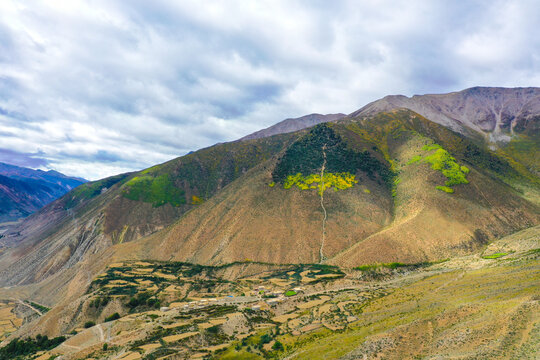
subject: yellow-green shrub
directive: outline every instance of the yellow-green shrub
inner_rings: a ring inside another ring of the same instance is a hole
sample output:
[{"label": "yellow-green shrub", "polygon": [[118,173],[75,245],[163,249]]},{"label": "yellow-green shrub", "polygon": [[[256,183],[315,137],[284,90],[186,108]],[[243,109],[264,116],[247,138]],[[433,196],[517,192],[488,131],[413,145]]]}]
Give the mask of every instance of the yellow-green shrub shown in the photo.
[{"label": "yellow-green shrub", "polygon": [[353,174],[346,172],[342,173],[324,173],[322,181],[320,174],[311,174],[305,177],[300,172],[295,175],[290,175],[285,179],[284,188],[288,189],[295,185],[300,189],[304,190],[313,189],[318,189],[318,193],[321,194],[329,188],[334,188],[335,191],[342,190],[349,188],[359,182]]}]

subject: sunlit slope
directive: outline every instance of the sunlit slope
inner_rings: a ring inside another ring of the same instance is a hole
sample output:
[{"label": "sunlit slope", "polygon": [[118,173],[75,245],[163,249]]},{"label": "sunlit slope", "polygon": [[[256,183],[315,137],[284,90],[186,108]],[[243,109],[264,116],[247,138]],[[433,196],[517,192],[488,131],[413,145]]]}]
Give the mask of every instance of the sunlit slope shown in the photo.
[{"label": "sunlit slope", "polygon": [[[270,187],[271,179],[270,169],[257,168],[201,206],[188,214],[169,229],[158,233],[139,244],[143,248],[137,256],[164,259],[183,260],[200,263],[222,263],[249,260],[279,263],[319,262],[319,250],[321,239],[323,213],[320,206],[320,199],[315,190],[284,189],[277,185]],[[367,183],[342,192],[328,192],[327,200],[333,204],[327,207],[328,216],[327,229],[328,237],[325,249],[325,253],[332,254],[354,243],[355,239],[365,237],[381,229],[391,219],[391,200],[388,193],[380,189],[378,185]],[[367,197],[363,190],[373,188],[372,193]],[[124,250],[130,253],[133,249],[126,245]]]}]

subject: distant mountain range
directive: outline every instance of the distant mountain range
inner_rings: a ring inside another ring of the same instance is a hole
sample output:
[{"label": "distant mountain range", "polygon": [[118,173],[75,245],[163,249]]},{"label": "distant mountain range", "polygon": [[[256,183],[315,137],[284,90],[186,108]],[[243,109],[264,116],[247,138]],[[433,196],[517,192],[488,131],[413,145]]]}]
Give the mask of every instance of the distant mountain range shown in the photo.
[{"label": "distant mountain range", "polygon": [[0,223],[16,220],[23,218],[45,206],[86,181],[82,178],[70,177],[53,170],[46,171],[29,169],[8,164],[0,163]]}]

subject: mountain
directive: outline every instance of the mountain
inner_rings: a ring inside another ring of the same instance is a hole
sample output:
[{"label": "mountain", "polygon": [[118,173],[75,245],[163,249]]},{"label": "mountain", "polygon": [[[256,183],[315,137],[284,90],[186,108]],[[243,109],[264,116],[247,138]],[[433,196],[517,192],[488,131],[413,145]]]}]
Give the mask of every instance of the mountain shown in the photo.
[{"label": "mountain", "polygon": [[446,126],[458,132],[465,133],[469,128],[494,141],[510,141],[510,135],[524,132],[530,134],[537,132],[540,127],[540,120],[537,115],[540,111],[540,88],[508,88],[474,87],[462,91],[446,94],[416,95],[409,98],[401,95],[388,96],[367,105],[350,115],[353,117],[369,115],[398,108],[407,108],[420,114],[435,122]]},{"label": "mountain", "polygon": [[[142,171],[109,178],[81,186],[22,223],[10,229],[2,241],[5,249],[0,259],[0,281],[6,285],[26,284],[39,282],[59,272],[76,267],[79,262],[114,245],[128,257],[186,261],[207,264],[220,264],[248,259],[274,263],[326,261],[347,266],[390,261],[407,262],[430,261],[477,249],[490,240],[536,224],[538,220],[538,178],[489,149],[487,144],[480,144],[408,110],[400,110],[371,117],[348,117],[336,123],[321,124],[312,129],[265,138],[217,145]],[[337,185],[321,194],[314,187],[319,186],[315,178],[323,164],[322,147],[330,142],[335,142],[332,152],[326,153],[328,174]],[[455,174],[446,174],[441,167],[458,167]],[[451,232],[438,232],[436,228],[451,228]],[[295,179],[296,173],[303,173],[303,178]]]},{"label": "mountain", "polygon": [[[358,317],[362,307],[347,310],[348,301],[388,295],[393,289],[380,290],[390,284],[377,282],[362,289],[357,280],[370,281],[399,275],[399,268],[411,276],[399,287],[436,273],[438,291],[446,286],[446,271],[456,272],[471,254],[481,254],[499,239],[540,225],[540,181],[536,165],[538,106],[538,97],[526,95],[539,90],[473,88],[462,92],[411,98],[420,113],[386,97],[340,119],[318,118],[322,122],[304,129],[305,120],[287,120],[287,125],[271,130],[280,133],[215,145],[149,168],[83,184],[6,231],[0,244],[0,298],[23,299],[54,308],[19,332],[23,334],[61,335],[79,329],[63,351],[71,351],[97,335],[100,349],[104,325],[99,325],[90,332],[81,328],[87,320],[102,322],[115,312],[135,319],[138,312],[150,311],[149,304],[186,304],[192,299],[222,297],[229,292],[252,302],[262,300],[248,296],[255,285],[311,288],[304,301],[330,301],[324,295],[330,280],[344,279],[335,285],[336,292],[358,285],[358,292],[331,305],[342,311],[336,329],[348,329],[344,319]],[[163,337],[199,333],[203,338],[185,348],[217,347],[216,333],[201,324],[181,330],[128,329],[144,337],[129,350]],[[286,301],[283,308],[259,314],[245,310],[254,335],[261,324],[281,324],[279,316],[288,314],[297,306]],[[479,127],[492,105],[503,114],[513,114],[513,120],[499,122],[497,133],[511,138],[490,136],[489,127]],[[512,251],[524,256],[503,270],[508,273],[523,260],[532,267],[536,262],[533,244],[527,249],[498,251],[488,256],[506,256]],[[450,268],[430,268],[425,273],[416,271],[454,258],[460,260]],[[481,275],[472,270],[488,266],[480,260],[472,265],[470,276],[480,280]],[[165,329],[175,329],[169,318],[158,325]],[[300,322],[293,328],[314,327],[314,323]],[[456,285],[468,287],[467,279],[457,278]],[[125,330],[109,328],[107,337]],[[518,97],[525,105],[508,105]],[[215,315],[226,321],[218,306]],[[453,109],[458,102],[468,111]],[[526,304],[528,300],[520,297],[519,304]],[[267,318],[271,312],[278,320]],[[322,309],[312,316],[322,316]]]},{"label": "mountain", "polygon": [[153,233],[173,223],[186,213],[200,206],[230,183],[243,176],[253,167],[267,161],[285,147],[292,134],[250,141],[221,144],[201,150],[139,172],[123,174],[84,184],[44,208],[23,222],[8,229],[0,242],[5,251],[0,255],[0,283],[19,284],[39,282],[62,270],[73,268],[81,261],[95,253],[106,249],[115,244],[131,242]]},{"label": "mountain", "polygon": [[[348,118],[338,122],[318,125],[310,131],[299,135],[286,151],[262,166],[257,167],[168,228],[136,244],[128,245],[131,257],[137,245],[141,247],[140,257],[218,265],[247,259],[271,263],[314,263],[322,261],[349,267],[372,263],[433,261],[480,248],[493,239],[536,224],[540,221],[538,205],[518,192],[519,184],[538,190],[538,178],[533,182],[513,168],[505,159],[465,138],[408,110],[401,110],[391,113],[381,113],[369,118]],[[320,171],[325,163],[325,189],[321,194]],[[455,176],[446,171],[445,167],[457,169]]]},{"label": "mountain", "polygon": [[474,87],[462,91],[446,94],[416,95],[409,98],[401,95],[386,96],[363,107],[349,116],[355,117],[372,115],[382,111],[388,111],[400,108],[407,108],[433,121],[449,128],[468,137],[481,137],[491,148],[520,163],[536,175],[540,175],[540,157],[536,155],[540,152],[540,87],[520,88]]},{"label": "mountain", "polygon": [[[390,95],[368,104],[348,116],[355,118],[371,116],[381,112],[386,112],[404,108],[411,110],[436,123],[440,124],[468,137],[475,138],[481,142],[486,142],[491,149],[527,168],[531,172],[538,176],[540,175],[540,157],[536,155],[540,152],[540,87],[520,88],[482,87],[474,87],[460,91],[446,94],[438,94],[416,95],[409,97],[401,95]],[[336,121],[342,118],[342,114],[324,116],[318,115],[320,121],[306,122],[302,118],[285,120],[269,128],[247,136],[242,139],[250,139],[298,130],[324,122]]]},{"label": "mountain", "polygon": [[314,113],[297,118],[289,118],[267,128],[255,132],[240,139],[241,140],[252,140],[279,134],[294,132],[300,130],[322,123],[327,122],[336,121],[346,116],[347,115],[339,113],[337,114],[329,114],[323,115]]},{"label": "mountain", "polygon": [[[207,264],[220,264],[248,259],[274,263],[326,261],[347,266],[375,262],[413,262],[438,259],[477,248],[487,241],[535,224],[538,220],[538,177],[531,167],[535,144],[522,153],[528,162],[503,149],[492,150],[490,141],[465,125],[458,133],[410,110],[394,110],[367,115],[374,108],[373,103],[344,118],[295,132],[216,145],[138,172],[119,175],[80,186],[22,223],[9,229],[1,240],[4,250],[0,258],[0,283],[7,285],[36,283],[66,269],[72,268],[92,254],[128,242],[126,256],[181,260]],[[320,186],[314,177],[320,174],[324,159],[322,150],[330,141],[335,143],[325,162],[331,180],[341,184],[321,194],[309,188]],[[490,91],[471,90],[436,96],[440,103],[450,103],[458,94],[473,93],[478,104],[483,93],[486,103],[494,101]],[[458,167],[455,180],[442,167]],[[436,227],[451,228],[451,232],[437,232]],[[502,89],[502,93],[524,90]],[[529,102],[529,109],[536,109],[534,102]],[[299,118],[300,128],[307,118]],[[302,173],[303,178],[295,179],[296,173]],[[295,123],[290,119],[281,123]]]},{"label": "mountain", "polygon": [[55,200],[74,188],[87,181],[80,178],[70,177],[52,170],[46,171],[29,169],[3,163],[0,163],[0,222],[4,222],[16,220],[25,217],[41,208],[45,205]]}]

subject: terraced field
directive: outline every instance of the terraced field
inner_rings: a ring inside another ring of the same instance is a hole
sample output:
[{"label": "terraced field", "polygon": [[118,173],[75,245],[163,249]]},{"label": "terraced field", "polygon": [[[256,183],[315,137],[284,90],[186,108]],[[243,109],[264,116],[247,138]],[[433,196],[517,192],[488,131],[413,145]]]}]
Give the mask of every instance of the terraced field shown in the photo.
[{"label": "terraced field", "polygon": [[[540,342],[540,227],[535,227],[494,242],[477,254],[431,264],[409,266],[386,264],[355,269],[345,269],[324,265],[276,265],[248,262],[213,267],[171,262],[135,261],[113,264],[92,282],[80,311],[79,323],[87,321],[73,330],[62,344],[51,350],[39,352],[29,357],[44,360],[61,355],[63,359],[165,359],[188,358],[255,359],[264,358],[311,359],[412,359],[416,358],[503,359],[537,359]],[[4,311],[14,304],[4,304]]]},{"label": "terraced field", "polygon": [[17,316],[15,312],[16,302],[10,301],[0,302],[0,342],[7,338],[7,336],[18,329],[23,323],[23,319]]}]

